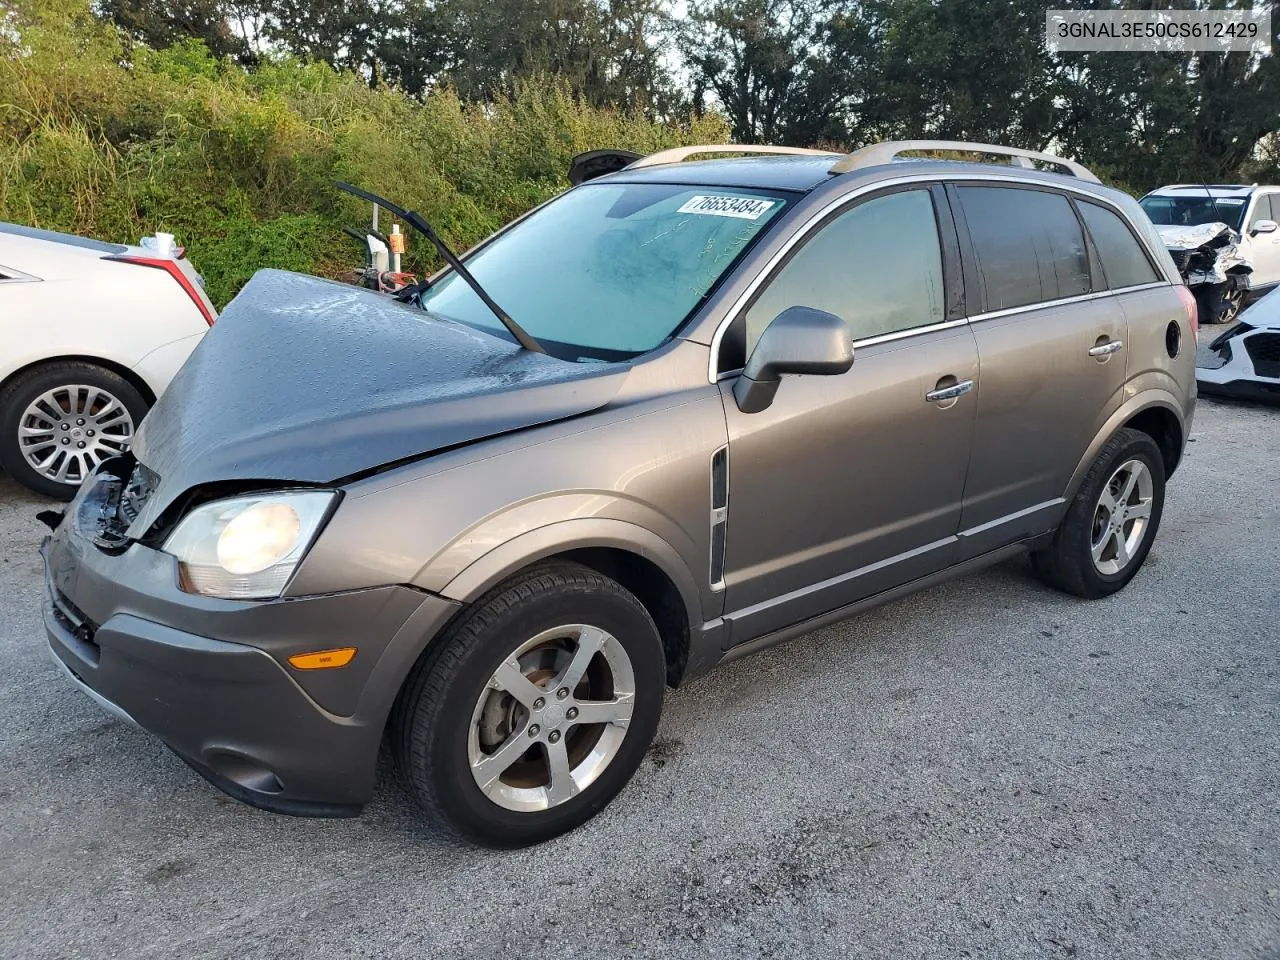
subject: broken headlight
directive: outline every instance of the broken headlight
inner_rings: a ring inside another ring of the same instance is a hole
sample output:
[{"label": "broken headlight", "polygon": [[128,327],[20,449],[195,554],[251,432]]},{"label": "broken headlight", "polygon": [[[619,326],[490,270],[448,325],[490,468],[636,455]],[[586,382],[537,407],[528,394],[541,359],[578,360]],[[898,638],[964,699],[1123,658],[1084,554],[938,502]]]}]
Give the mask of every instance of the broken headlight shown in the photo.
[{"label": "broken headlight", "polygon": [[182,588],[189,592],[232,599],[267,599],[279,596],[318,532],[337,495],[334,491],[286,491],[277,493],[243,496],[201,504],[184,517],[164,544],[163,550],[179,560]]}]

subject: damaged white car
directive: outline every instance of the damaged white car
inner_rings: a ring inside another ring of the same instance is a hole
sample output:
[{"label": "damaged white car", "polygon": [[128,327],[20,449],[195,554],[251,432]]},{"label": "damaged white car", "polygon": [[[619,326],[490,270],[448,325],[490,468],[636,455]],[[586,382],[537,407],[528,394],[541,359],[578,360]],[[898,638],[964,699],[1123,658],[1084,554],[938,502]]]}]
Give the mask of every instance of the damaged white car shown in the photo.
[{"label": "damaged white car", "polygon": [[1143,198],[1140,204],[1159,231],[1184,280],[1196,295],[1201,323],[1228,323],[1234,321],[1248,300],[1261,295],[1280,284],[1280,187],[1208,185],[1172,185],[1154,191]]}]

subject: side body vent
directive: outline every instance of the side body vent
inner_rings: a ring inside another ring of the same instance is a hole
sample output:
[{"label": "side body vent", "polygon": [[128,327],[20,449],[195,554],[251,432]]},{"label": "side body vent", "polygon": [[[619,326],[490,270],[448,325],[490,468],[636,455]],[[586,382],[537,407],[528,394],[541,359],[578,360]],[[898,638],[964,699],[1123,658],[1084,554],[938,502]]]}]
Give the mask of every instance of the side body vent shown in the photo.
[{"label": "side body vent", "polygon": [[727,455],[727,446],[719,449],[713,454],[711,465],[710,560],[709,571],[710,586],[714,590],[724,589],[724,568],[727,527],[728,495]]}]

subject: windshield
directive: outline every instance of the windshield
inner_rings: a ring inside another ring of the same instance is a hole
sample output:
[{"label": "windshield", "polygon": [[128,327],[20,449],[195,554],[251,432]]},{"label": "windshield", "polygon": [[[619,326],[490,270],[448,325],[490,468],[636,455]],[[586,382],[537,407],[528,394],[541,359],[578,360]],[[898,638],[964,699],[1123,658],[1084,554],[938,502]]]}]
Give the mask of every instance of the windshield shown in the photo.
[{"label": "windshield", "polygon": [[1245,197],[1176,196],[1153,196],[1141,200],[1140,205],[1154,224],[1163,225],[1191,226],[1217,222],[1222,222],[1239,231],[1241,227],[1246,201]]},{"label": "windshield", "polygon": [[[677,330],[788,202],[782,195],[746,189],[653,184],[598,183],[575,188],[502,234],[466,260],[466,265],[493,299],[553,355],[572,360],[623,360],[656,348]],[[422,307],[431,312],[509,338],[509,334],[466,283],[451,271],[421,296]]]}]

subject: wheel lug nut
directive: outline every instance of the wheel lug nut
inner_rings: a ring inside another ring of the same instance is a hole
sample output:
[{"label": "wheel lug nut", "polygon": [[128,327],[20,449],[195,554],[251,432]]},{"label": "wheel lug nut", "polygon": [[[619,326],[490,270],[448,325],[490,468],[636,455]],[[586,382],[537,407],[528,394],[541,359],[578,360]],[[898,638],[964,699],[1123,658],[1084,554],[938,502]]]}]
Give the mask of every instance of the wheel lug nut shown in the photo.
[{"label": "wheel lug nut", "polygon": [[78,418],[76,422],[78,426],[82,426],[85,424],[85,420],[82,418]]},{"label": "wheel lug nut", "polygon": [[558,699],[563,700],[569,695],[569,690],[563,687],[558,690],[556,695]]},{"label": "wheel lug nut", "polygon": [[528,732],[529,736],[533,737],[537,737],[540,732],[540,728],[538,724],[534,724],[529,727]]},{"label": "wheel lug nut", "polygon": [[84,441],[80,441],[77,445],[78,448],[82,449],[86,447],[86,442]]},{"label": "wheel lug nut", "polygon": [[572,707],[567,710],[566,715],[568,719],[572,720],[576,719],[579,713],[578,709],[576,707]]},{"label": "wheel lug nut", "polygon": [[540,697],[534,700],[533,707],[536,710],[541,710],[545,705],[545,699]]},{"label": "wheel lug nut", "polygon": [[548,741],[551,743],[558,743],[561,737],[560,731],[552,731],[548,736]]},{"label": "wheel lug nut", "polygon": [[91,437],[95,436],[95,431],[91,429],[87,431],[87,436]]},{"label": "wheel lug nut", "polygon": [[64,437],[62,441],[62,444],[67,445],[70,443],[70,439],[66,437]]},{"label": "wheel lug nut", "polygon": [[69,424],[64,422],[60,425],[62,430],[66,431],[70,429],[70,425]]}]

